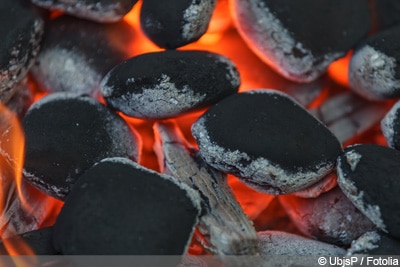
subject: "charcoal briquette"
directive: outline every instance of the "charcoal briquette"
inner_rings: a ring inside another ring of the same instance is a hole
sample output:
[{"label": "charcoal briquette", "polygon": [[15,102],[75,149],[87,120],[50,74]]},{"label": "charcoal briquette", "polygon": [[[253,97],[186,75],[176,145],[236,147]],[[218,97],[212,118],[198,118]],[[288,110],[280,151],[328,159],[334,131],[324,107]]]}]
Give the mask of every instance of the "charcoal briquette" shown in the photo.
[{"label": "charcoal briquette", "polygon": [[269,230],[269,231],[258,232],[259,237],[261,246],[261,257],[267,257],[273,255],[300,256],[321,256],[319,255],[328,256],[343,256],[346,254],[346,250],[342,248],[335,245],[326,243],[294,234],[278,231]]},{"label": "charcoal briquette", "polygon": [[1,16],[0,35],[2,40],[0,43],[0,102],[7,102],[12,96],[16,89],[15,85],[23,79],[32,65],[38,53],[43,33],[44,23],[40,16],[26,5],[22,4],[22,1],[18,0],[14,1],[1,1],[0,6],[0,18]]},{"label": "charcoal briquette", "polygon": [[347,253],[348,256],[360,254],[375,255],[397,255],[400,250],[400,240],[394,238],[380,231],[371,231],[364,234],[357,239],[353,241],[350,248],[348,248]]},{"label": "charcoal briquette", "polygon": [[143,2],[140,15],[141,28],[148,38],[153,42],[160,47],[170,49],[174,49],[198,40],[207,30],[215,5],[216,0],[171,0],[163,2],[156,0],[147,0]]},{"label": "charcoal briquette", "polygon": [[51,92],[73,92],[98,96],[100,84],[101,80],[106,73],[116,65],[130,57],[129,44],[134,40],[133,31],[129,24],[123,21],[111,24],[100,24],[93,22],[68,16],[62,16],[50,21],[47,25],[46,31],[43,37],[42,48],[35,64],[32,68],[32,74],[37,83],[44,89]]},{"label": "charcoal briquette", "polygon": [[400,101],[397,101],[387,113],[381,122],[381,129],[384,136],[389,146],[397,150],[400,150]]},{"label": "charcoal briquette", "polygon": [[[23,241],[35,255],[57,255],[58,253],[53,245],[53,227],[46,227],[40,229],[27,232],[17,236],[4,239],[0,242],[0,255],[9,255],[10,253],[14,253],[17,251],[10,251],[8,248],[15,246],[20,246]],[[23,253],[21,250],[17,252]]]},{"label": "charcoal briquette", "polygon": [[200,213],[200,196],[194,190],[183,184],[178,184],[172,177],[149,170],[125,158],[110,158],[102,161],[84,173],[74,186],[67,198],[54,226],[54,243],[56,248],[62,254],[85,255],[180,255],[185,254]]},{"label": "charcoal briquette", "polygon": [[91,20],[96,22],[105,23],[115,22],[121,20],[132,8],[136,4],[137,0],[67,0],[69,1],[61,0],[30,0],[35,4],[41,7],[51,10],[60,10],[68,14],[81,18]]},{"label": "charcoal briquette", "polygon": [[397,211],[400,204],[400,198],[397,193],[400,189],[400,181],[397,176],[400,171],[400,151],[387,147],[371,144],[361,144],[349,146],[345,149],[343,154],[338,159],[338,185],[342,188],[343,192],[361,212],[373,222],[381,230],[396,238],[400,238],[400,215]]},{"label": "charcoal briquette", "polygon": [[143,118],[159,119],[173,117],[208,106],[227,96],[237,92],[240,82],[239,74],[234,64],[226,56],[204,51],[182,51],[168,50],[170,51],[148,53],[137,56],[125,61],[111,70],[101,82],[101,91],[108,105],[120,111],[129,116]]},{"label": "charcoal briquette", "polygon": [[341,145],[337,139],[326,127],[313,117],[302,107],[284,93],[275,90],[261,89],[233,95],[222,100],[213,106],[198,119],[192,127],[192,133],[199,146],[200,153],[207,163],[219,170],[236,175],[251,187],[270,194],[282,194],[294,192],[305,188],[317,182],[332,170],[335,164],[337,156],[341,153]]},{"label": "charcoal briquette", "polygon": [[400,37],[400,26],[396,26],[371,36],[357,48],[351,58],[349,69],[349,80],[350,88],[363,97],[374,100],[379,100],[393,98],[400,96],[400,68],[397,66],[400,59],[400,44],[398,41]]},{"label": "charcoal briquette", "polygon": [[292,221],[303,234],[309,237],[328,243],[340,245],[349,245],[352,241],[368,231],[374,230],[375,226],[368,218],[361,213],[358,209],[343,193],[339,187],[335,188],[315,198],[309,198],[297,197],[293,195],[284,196],[280,196],[279,199]]},{"label": "charcoal briquette", "polygon": [[247,1],[237,0],[232,3],[234,18],[239,32],[252,50],[265,62],[288,79],[300,82],[306,82],[314,80],[323,74],[330,63],[343,56],[362,39],[368,34],[370,22],[368,7],[365,0],[355,0],[351,1],[343,0],[308,0],[304,1],[280,0],[251,0]]},{"label": "charcoal briquette", "polygon": [[106,107],[90,97],[69,93],[54,93],[40,100],[31,106],[23,120],[23,126],[26,140],[25,151],[24,177],[27,181],[46,193],[56,198],[63,200],[72,186],[83,172],[102,159],[114,156],[123,157],[138,160],[138,141],[135,131],[124,122],[121,118]]}]

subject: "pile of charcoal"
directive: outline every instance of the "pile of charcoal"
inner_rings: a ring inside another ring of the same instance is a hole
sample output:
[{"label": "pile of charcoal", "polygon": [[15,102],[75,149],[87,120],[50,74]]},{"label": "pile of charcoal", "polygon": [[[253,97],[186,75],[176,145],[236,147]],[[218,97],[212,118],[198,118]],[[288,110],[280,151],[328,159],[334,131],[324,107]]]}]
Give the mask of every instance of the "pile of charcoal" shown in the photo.
[{"label": "pile of charcoal", "polygon": [[[30,0],[0,2],[2,41],[0,45],[0,100],[20,117],[25,137],[25,160],[22,172],[25,183],[62,202],[63,206],[52,226],[27,232],[22,230],[16,232],[37,254],[88,255],[182,255],[189,254],[194,243],[202,247],[202,254],[220,255],[258,255],[266,259],[271,255],[320,255],[397,254],[400,249],[400,198],[396,196],[400,187],[400,109],[400,68],[396,65],[400,58],[400,20],[398,16],[399,1],[331,0],[229,0],[169,0],[164,2],[153,0]],[[207,30],[217,7],[225,7],[225,16],[231,16],[234,24],[231,29],[261,61],[294,90],[266,86],[242,90],[243,79],[236,62],[223,54],[202,50],[180,48],[198,41]],[[294,231],[270,227],[245,213],[226,177],[234,176],[242,183],[260,194],[271,196],[280,211],[284,212]],[[132,56],[131,48],[136,45],[131,25],[123,19],[132,9],[140,6],[140,31],[161,50]],[[332,62],[349,54],[348,85],[324,95],[324,85],[335,83],[326,73]],[[151,126],[159,169],[155,171],[142,165],[144,134],[129,119],[139,120]],[[181,117],[197,112],[201,113],[188,127],[192,141],[177,122]],[[358,138],[372,129],[386,141],[377,144]],[[6,236],[9,243],[16,237]],[[37,92],[45,96],[37,100]]]}]

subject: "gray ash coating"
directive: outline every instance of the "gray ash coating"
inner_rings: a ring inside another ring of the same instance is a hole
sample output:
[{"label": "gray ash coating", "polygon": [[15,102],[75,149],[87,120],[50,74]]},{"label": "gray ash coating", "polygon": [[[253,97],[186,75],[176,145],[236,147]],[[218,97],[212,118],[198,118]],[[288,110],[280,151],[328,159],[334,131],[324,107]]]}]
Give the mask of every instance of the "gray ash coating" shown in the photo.
[{"label": "gray ash coating", "polygon": [[345,149],[343,154],[338,159],[338,184],[341,188],[343,192],[364,215],[370,219],[378,228],[392,236],[398,238],[400,237],[400,215],[397,211],[400,204],[400,199],[398,194],[393,193],[400,191],[400,181],[397,176],[400,171],[400,152],[390,148],[377,145],[367,144],[350,146]]},{"label": "gray ash coating", "polygon": [[207,30],[216,2],[215,0],[172,0],[160,2],[159,0],[147,0],[143,2],[141,10],[140,17],[141,27],[143,31],[150,40],[160,47],[170,49],[174,49],[198,40]]},{"label": "gray ash coating", "polygon": [[300,82],[308,82],[314,80],[323,74],[330,63],[343,55],[367,35],[369,28],[369,12],[365,1],[329,0],[322,1],[318,0],[295,1],[285,0],[281,1],[265,0],[251,0],[247,1],[235,0],[233,4],[234,18],[240,34],[258,56],[277,71],[288,79]]},{"label": "gray ash coating", "polygon": [[179,183],[173,178],[147,169],[125,158],[110,158],[102,161],[86,171],[78,181],[67,198],[54,226],[54,244],[57,250],[63,254],[74,255],[182,255],[186,253],[201,210],[200,197],[197,192],[186,185]]},{"label": "gray ash coating", "polygon": [[278,231],[265,231],[261,232],[257,232],[259,237],[261,246],[261,256],[266,257],[270,255],[302,256],[329,256],[327,255],[336,256],[342,256],[346,254],[346,250],[335,245],[330,244],[289,233]]},{"label": "gray ash coating", "polygon": [[127,59],[130,56],[129,45],[133,40],[133,31],[127,23],[123,21],[111,24],[101,24],[68,16],[61,16],[49,22],[43,37],[42,48],[32,69],[33,77],[40,86],[44,89],[51,92],[72,92],[99,96],[99,89],[101,80],[106,73],[116,65]]},{"label": "gray ash coating", "polygon": [[381,122],[381,129],[384,136],[389,146],[400,151],[400,103],[398,100],[387,113]]},{"label": "gray ash coating", "polygon": [[2,39],[0,43],[0,101],[7,102],[12,96],[15,90],[14,86],[24,78],[32,65],[38,53],[43,32],[44,24],[40,16],[23,4],[19,1],[2,1],[0,4],[0,18],[1,16],[0,35]]},{"label": "gray ash coating", "polygon": [[52,10],[60,10],[68,14],[81,18],[103,23],[109,23],[118,21],[122,19],[132,8],[137,1],[138,0],[67,0],[69,1],[61,0],[30,0],[35,4],[41,7]]},{"label": "gray ash coating", "polygon": [[25,153],[25,160],[23,174],[27,181],[46,193],[56,198],[63,200],[69,192],[72,186],[83,172],[102,159],[113,156],[125,157],[138,161],[139,153],[138,140],[134,131],[117,115],[94,99],[76,94],[60,93],[55,93],[40,100],[31,106],[22,122],[26,138]]},{"label": "gray ash coating", "polygon": [[279,199],[292,221],[303,234],[312,238],[329,243],[343,246],[351,244],[352,241],[368,231],[374,230],[374,224],[363,214],[353,204],[343,193],[338,186],[337,187],[315,198],[309,198],[297,197],[293,195],[284,196],[280,196]]},{"label": "gray ash coating", "polygon": [[237,92],[240,82],[239,74],[233,63],[224,56],[204,51],[182,51],[168,50],[168,51],[143,54],[132,58],[116,66],[106,75],[101,83],[101,91],[108,105],[120,111],[129,116],[144,118],[159,119],[173,117],[211,105],[225,97]]},{"label": "gray ash coating", "polygon": [[356,49],[351,59],[349,67],[349,79],[350,87],[357,93],[369,99],[376,100],[399,97],[400,95],[400,69],[398,65],[400,58],[400,45],[398,41],[400,37],[400,27],[397,26],[376,34],[370,37],[361,45]]},{"label": "gray ash coating", "polygon": [[219,170],[236,175],[250,186],[270,194],[283,194],[297,191],[305,188],[318,181],[331,171],[335,164],[336,158],[342,152],[340,143],[328,129],[288,96],[280,92],[266,89],[236,94],[222,100],[212,107],[197,120],[192,127],[192,133],[199,146],[200,153],[207,163]]},{"label": "gray ash coating", "polygon": [[347,251],[347,256],[357,255],[361,254],[372,255],[397,255],[400,250],[400,240],[393,238],[386,234],[382,232],[378,231],[371,231],[367,232],[352,242],[351,247]]}]

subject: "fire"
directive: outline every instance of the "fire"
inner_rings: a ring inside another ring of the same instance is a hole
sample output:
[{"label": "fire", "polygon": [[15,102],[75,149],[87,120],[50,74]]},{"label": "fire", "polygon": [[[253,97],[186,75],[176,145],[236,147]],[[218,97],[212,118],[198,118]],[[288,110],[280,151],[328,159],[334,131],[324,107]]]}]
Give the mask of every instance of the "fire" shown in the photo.
[{"label": "fire", "polygon": [[[18,118],[4,106],[0,105],[2,116],[0,125],[2,134],[0,138],[0,174],[2,195],[0,199],[1,216],[0,221],[0,236],[4,238],[22,232],[52,225],[55,221],[63,203],[44,194],[38,190],[24,183],[22,179],[22,172],[24,153],[24,136]],[[208,31],[205,35],[196,42],[185,46],[179,49],[186,50],[205,50],[225,55],[235,63],[241,76],[240,92],[246,91],[258,88],[270,88],[285,90],[288,82],[268,67],[251,51],[233,27],[231,18],[227,13],[229,0],[219,0]],[[228,181],[233,190],[238,201],[251,220],[256,220],[262,211],[273,201],[275,197],[256,192],[240,182],[229,174]],[[134,127],[141,136],[142,142],[141,160],[140,164],[154,170],[159,170],[158,161],[153,149],[154,142],[153,121],[131,118],[119,113],[129,125]],[[139,16],[142,1],[139,1],[124,19],[132,28],[135,34],[134,41],[131,45],[131,56],[163,50],[152,43],[141,30]],[[26,226],[28,229],[14,229],[8,212],[14,200],[19,202],[26,215],[33,217],[36,221]],[[347,70],[351,53],[337,61],[330,66],[328,73],[333,79],[344,86],[348,86],[347,75]],[[196,148],[196,144],[191,134],[190,127],[194,122],[205,110],[200,110],[174,119],[186,139]],[[4,239],[9,255],[32,255],[35,253],[21,239],[16,242],[8,242]],[[329,97],[329,90],[324,89],[308,107],[317,107]],[[194,239],[189,253],[200,254],[204,253],[202,248]],[[34,102],[48,93],[34,87]],[[373,133],[374,143],[384,143],[383,135]],[[53,19],[61,14],[57,12],[52,15]],[[201,239],[200,233],[196,233],[197,238]],[[377,129],[373,129],[374,133],[377,133]],[[26,266],[22,264],[16,266]]]}]

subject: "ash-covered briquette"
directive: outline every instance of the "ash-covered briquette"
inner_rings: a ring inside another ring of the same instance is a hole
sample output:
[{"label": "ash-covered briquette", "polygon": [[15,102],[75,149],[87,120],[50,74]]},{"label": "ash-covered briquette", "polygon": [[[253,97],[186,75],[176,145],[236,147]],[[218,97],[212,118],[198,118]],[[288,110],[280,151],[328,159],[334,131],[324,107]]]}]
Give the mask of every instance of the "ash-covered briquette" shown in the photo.
[{"label": "ash-covered briquette", "polygon": [[15,237],[11,237],[4,239],[0,242],[0,255],[8,255],[12,252],[12,253],[19,252],[23,252],[21,251],[9,251],[9,247],[20,246],[22,242],[32,250],[35,255],[55,255],[59,254],[55,249],[53,245],[53,227],[48,227],[24,233]]},{"label": "ash-covered briquette", "polygon": [[219,170],[236,175],[250,186],[260,191],[275,195],[294,192],[305,188],[317,182],[333,169],[337,157],[342,151],[340,143],[331,132],[291,98],[281,92],[268,89],[261,89],[244,93],[236,94],[222,100],[212,107],[197,120],[192,127],[192,133],[199,146],[200,153],[207,163]]},{"label": "ash-covered briquette", "polygon": [[261,247],[261,257],[267,257],[273,255],[300,256],[321,256],[319,255],[328,256],[343,256],[346,254],[346,250],[338,246],[307,238],[297,235],[280,231],[264,231],[258,233],[260,241]]},{"label": "ash-covered briquette", "polygon": [[182,51],[168,50],[170,51],[148,53],[131,58],[112,69],[101,82],[101,91],[108,105],[120,111],[129,116],[144,118],[159,119],[173,117],[211,105],[225,97],[237,92],[240,84],[239,74],[233,62],[224,56],[206,51]]},{"label": "ash-covered briquette", "polygon": [[381,122],[381,129],[384,136],[389,146],[397,150],[400,150],[400,101],[397,101],[387,113]]},{"label": "ash-covered briquette", "polygon": [[158,0],[145,0],[143,3],[140,14],[141,28],[148,38],[153,42],[160,47],[170,49],[174,49],[198,40],[206,31],[208,27],[215,6],[216,0],[170,0],[162,2]]},{"label": "ash-covered briquette", "polygon": [[375,229],[374,224],[355,207],[352,203],[343,193],[338,186],[316,198],[309,198],[297,197],[293,195],[284,196],[280,196],[279,199],[292,221],[302,233],[308,236],[328,243],[340,245],[349,245],[354,240],[366,232]]},{"label": "ash-covered briquette", "polygon": [[116,65],[127,59],[130,55],[129,46],[133,39],[133,31],[129,24],[123,21],[111,24],[101,24],[68,16],[62,16],[54,20],[49,21],[43,39],[42,48],[32,69],[33,76],[39,85],[44,89],[51,92],[57,92],[61,91],[74,92],[96,96],[99,94],[99,89],[101,80],[106,73]]},{"label": "ash-covered briquette", "polygon": [[66,13],[77,17],[94,21],[104,23],[116,22],[122,19],[132,8],[136,4],[137,0],[67,0],[31,0],[31,2],[41,7],[51,10],[60,10]]},{"label": "ash-covered briquette", "polygon": [[360,254],[375,255],[398,255],[400,248],[400,241],[380,231],[371,231],[367,232],[352,242],[351,247],[347,251],[348,256]]},{"label": "ash-covered briquette", "polygon": [[358,42],[367,35],[370,23],[368,7],[365,0],[308,0],[304,1],[280,0],[252,0],[246,1],[236,0],[232,2],[233,16],[240,34],[258,56],[277,71],[288,79],[300,82],[306,82],[314,80],[323,74],[330,63],[342,56]]},{"label": "ash-covered briquette", "polygon": [[7,102],[18,88],[14,86],[24,78],[35,59],[39,50],[43,32],[44,24],[40,16],[19,0],[14,1],[1,1],[0,6],[0,18],[1,16],[0,33],[1,38],[0,47],[0,102]]},{"label": "ash-covered briquette", "polygon": [[400,152],[390,148],[373,144],[361,144],[347,147],[344,152],[338,159],[338,184],[341,188],[346,196],[352,201],[354,205],[380,229],[393,237],[400,238],[400,213],[397,212],[400,205],[400,198],[397,193],[400,189],[400,181],[399,177],[400,169]]},{"label": "ash-covered briquette", "polygon": [[110,158],[102,161],[85,172],[77,182],[68,196],[54,226],[54,243],[57,250],[63,254],[86,255],[181,255],[186,253],[200,213],[200,197],[196,191],[183,184],[177,183],[172,177],[149,170],[125,158]]},{"label": "ash-covered briquette", "polygon": [[400,96],[400,68],[397,66],[400,59],[400,44],[398,41],[400,37],[400,26],[396,26],[371,36],[357,48],[351,58],[349,69],[349,80],[350,88],[363,97],[374,100],[393,98]]},{"label": "ash-covered briquette", "polygon": [[40,100],[31,106],[23,120],[23,126],[26,140],[25,149],[25,160],[23,174],[27,181],[49,195],[62,200],[66,197],[73,185],[82,173],[96,163],[105,158],[112,157],[126,157],[138,161],[138,141],[134,131],[116,114],[92,98],[69,93],[55,93]]}]

